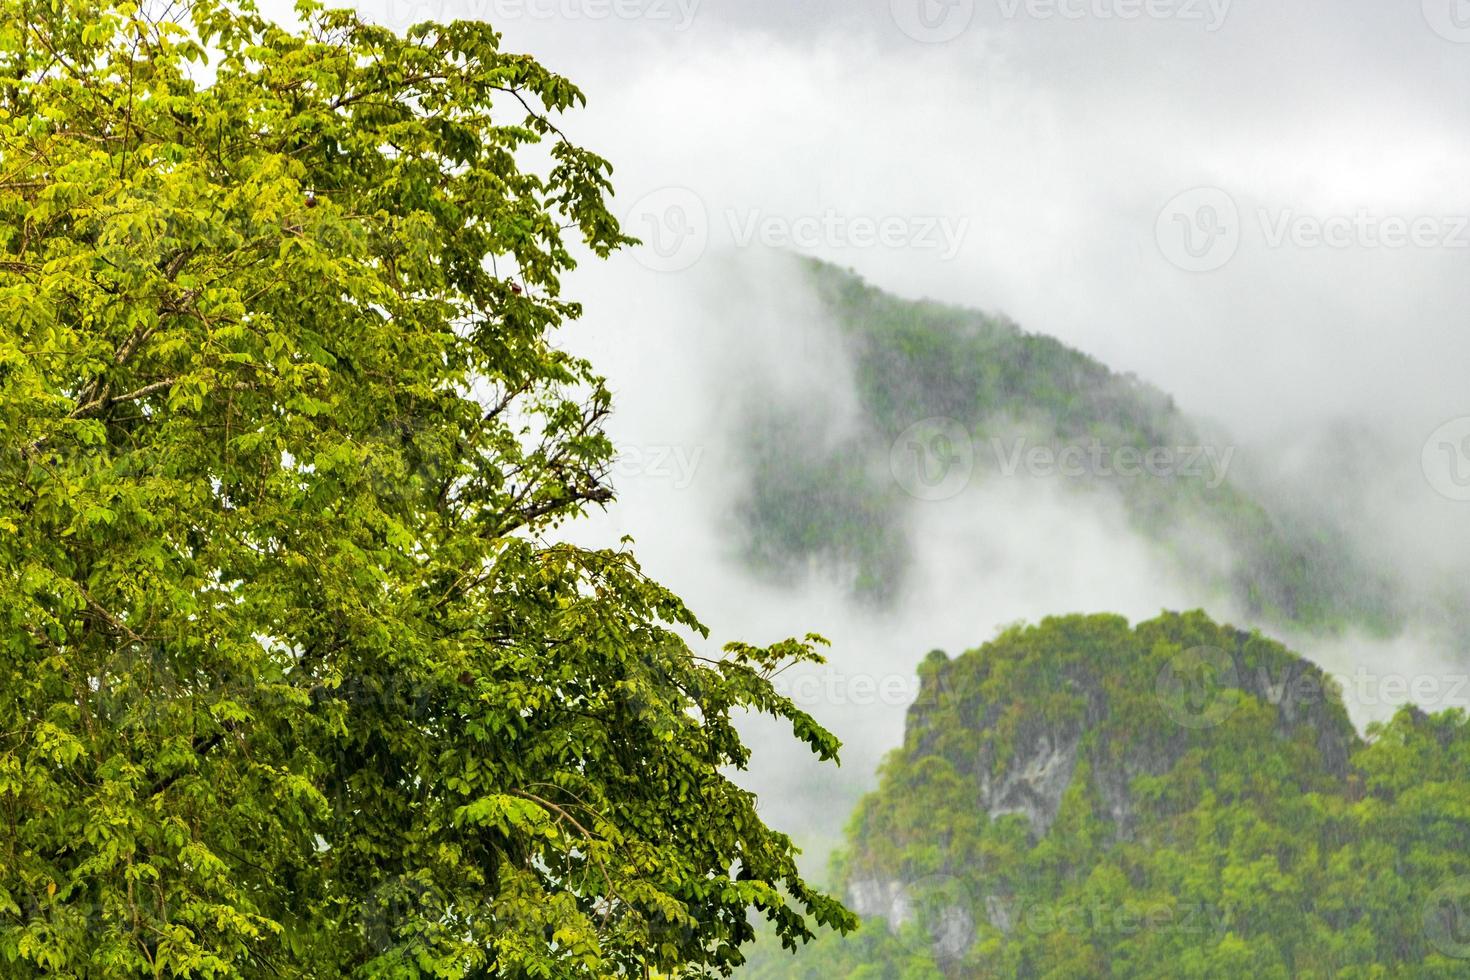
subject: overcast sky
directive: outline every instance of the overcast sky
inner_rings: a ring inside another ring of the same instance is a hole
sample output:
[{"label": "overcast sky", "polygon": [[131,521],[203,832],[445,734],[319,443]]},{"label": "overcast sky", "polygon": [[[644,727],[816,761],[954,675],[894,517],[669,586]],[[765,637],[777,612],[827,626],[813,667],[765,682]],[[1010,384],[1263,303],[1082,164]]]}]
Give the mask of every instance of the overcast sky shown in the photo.
[{"label": "overcast sky", "polygon": [[[1470,330],[1463,329],[1470,257],[1470,4],[1463,0],[1248,2],[1225,0],[357,0],[365,16],[400,27],[417,20],[474,17],[497,24],[509,49],[529,52],[582,85],[591,104],[568,120],[568,131],[615,162],[620,201],[636,234],[695,200],[701,255],[798,239],[790,247],[852,266],[881,287],[1004,312],[1166,388],[1195,413],[1219,418],[1246,437],[1374,410],[1407,439],[1469,413]],[[874,243],[863,223],[888,229]],[[642,288],[668,288],[651,274]],[[636,255],[617,260],[641,272]]]},{"label": "overcast sky", "polygon": [[[1196,410],[1245,428],[1358,411],[1367,396],[1412,426],[1466,414],[1470,337],[1461,312],[1470,289],[1470,180],[1470,5],[1451,0],[1386,4],[1372,0],[1229,4],[1223,0],[885,0],[826,2],[719,0],[362,0],[364,12],[393,22],[432,16],[478,16],[502,25],[508,47],[533,53],[583,85],[591,105],[571,122],[572,132],[614,160],[624,207],[663,187],[689,188],[703,203],[715,252],[760,218],[800,229],[803,217],[909,222],[898,247],[865,244],[838,224],[800,242],[799,249],[850,265],[883,287],[1006,311],[1029,329],[1050,333],[1160,384]],[[1185,271],[1169,261],[1192,221],[1198,250],[1208,229],[1195,208],[1233,202],[1218,226],[1226,230],[1209,272]],[[927,218],[964,228],[956,250],[923,232]],[[1420,218],[1418,241],[1394,248],[1376,244]],[[1160,232],[1159,215],[1179,194],[1203,186],[1229,195],[1178,200]],[[1330,237],[1335,222],[1345,248],[1315,243],[1313,227]]]},{"label": "overcast sky", "polygon": [[[1244,459],[1268,469],[1297,442],[1328,449],[1355,425],[1372,425],[1389,441],[1370,490],[1306,465],[1334,493],[1372,498],[1362,521],[1393,541],[1450,562],[1470,549],[1470,505],[1439,493],[1422,472],[1421,449],[1441,425],[1470,415],[1470,335],[1464,312],[1470,299],[1470,5],[1463,0],[1255,2],[1160,0],[360,0],[366,15],[398,25],[429,17],[481,17],[501,26],[508,49],[528,51],[580,83],[590,106],[568,119],[568,131],[611,158],[627,226],[650,245],[569,283],[587,301],[593,353],[624,346],[629,324],[607,317],[593,284],[665,299],[688,290],[690,277],[731,250],[780,245],[852,266],[876,284],[905,295],[930,296],[1009,314],[1029,330],[1052,334],[1170,392],[1188,412],[1217,420],[1245,444]],[[689,309],[674,343],[699,346],[705,311]]]}]

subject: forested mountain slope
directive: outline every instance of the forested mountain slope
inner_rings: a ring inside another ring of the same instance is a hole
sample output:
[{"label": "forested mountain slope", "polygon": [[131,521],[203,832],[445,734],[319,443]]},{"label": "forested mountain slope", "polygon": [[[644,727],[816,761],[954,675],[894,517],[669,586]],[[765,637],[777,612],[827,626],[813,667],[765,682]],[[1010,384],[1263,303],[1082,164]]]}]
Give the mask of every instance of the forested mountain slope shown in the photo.
[{"label": "forested mountain slope", "polygon": [[1470,725],[1458,710],[1430,716],[1411,706],[1361,739],[1321,670],[1258,633],[1247,633],[1194,614],[1169,614],[1133,627],[1119,616],[1069,616],[1011,630],[954,660],[935,652],[921,666],[922,694],[909,712],[905,743],[884,765],[879,789],[860,805],[834,870],[849,904],[866,922],[853,937],[827,937],[795,958],[764,949],[745,976],[762,978],[1119,977],[1463,977],[1470,968],[1470,850]]},{"label": "forested mountain slope", "polygon": [[[835,441],[821,431],[810,405],[750,398],[740,422],[748,477],[736,507],[745,556],[762,574],[792,577],[816,565],[840,577],[865,600],[883,603],[901,593],[915,552],[909,532],[915,509],[934,496],[1029,472],[1025,454],[1038,449],[1055,464],[1045,475],[1078,495],[1106,494],[1120,501],[1131,525],[1189,580],[1258,621],[1329,630],[1352,626],[1388,633],[1403,622],[1405,602],[1391,579],[1357,552],[1343,529],[1270,507],[1242,488],[1235,474],[1246,467],[1226,436],[1202,431],[1165,393],[1042,334],[1028,333],[1007,319],[949,305],[896,298],[831,265],[799,260],[853,367],[857,414]],[[831,370],[828,364],[810,363],[811,371]]]}]

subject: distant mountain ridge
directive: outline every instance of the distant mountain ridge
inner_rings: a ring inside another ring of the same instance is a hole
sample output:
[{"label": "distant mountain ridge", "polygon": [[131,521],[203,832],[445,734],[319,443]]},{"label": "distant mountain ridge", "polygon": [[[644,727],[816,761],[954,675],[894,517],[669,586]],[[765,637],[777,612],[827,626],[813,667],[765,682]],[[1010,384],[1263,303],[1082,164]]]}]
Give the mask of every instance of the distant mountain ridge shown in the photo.
[{"label": "distant mountain ridge", "polygon": [[[1079,492],[1106,492],[1119,498],[1131,524],[1186,576],[1227,597],[1255,621],[1329,631],[1355,626],[1386,635],[1404,621],[1404,600],[1393,582],[1357,553],[1342,528],[1276,512],[1246,492],[1225,466],[1234,449],[1201,432],[1169,395],[1042,334],[1028,333],[1005,318],[929,301],[899,299],[834,266],[802,258],[802,269],[853,364],[860,424],[832,445],[802,406],[753,397],[740,419],[748,478],[735,507],[746,561],[767,576],[793,577],[815,567],[842,578],[862,599],[882,605],[902,592],[913,557],[908,526],[918,500],[894,476],[895,454],[928,452],[926,443],[960,431],[972,441],[975,482],[1002,478],[1031,452],[1078,467],[1066,484]],[[1105,464],[1115,457],[1135,460],[1134,475],[1123,475]],[[1168,471],[1148,472],[1150,452],[1166,460]]]}]

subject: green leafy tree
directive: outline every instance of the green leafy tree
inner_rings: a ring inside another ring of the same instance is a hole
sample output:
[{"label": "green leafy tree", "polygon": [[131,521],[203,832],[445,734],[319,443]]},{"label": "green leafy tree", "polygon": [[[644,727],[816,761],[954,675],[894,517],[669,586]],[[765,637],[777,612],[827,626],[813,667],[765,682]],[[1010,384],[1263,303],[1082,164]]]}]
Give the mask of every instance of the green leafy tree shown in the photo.
[{"label": "green leafy tree", "polygon": [[815,658],[814,638],[697,656],[705,631],[675,595],[647,579],[627,549],[588,550],[555,541],[558,525],[610,500],[609,395],[590,365],[553,346],[554,329],[580,312],[558,286],[580,248],[600,257],[629,242],[608,209],[609,164],[565,138],[557,122],[582,93],[478,23],[416,26],[404,36],[304,2],[295,31],[212,0],[148,11],[95,0],[0,0],[0,660],[0,968],[6,976],[579,976],[727,974],[752,936],[753,909],[790,945],[852,916],[798,876],[791,840],[761,823],[752,797],[726,778],[748,760],[733,722],[747,709],[783,717],[820,757],[835,757],[835,739],[768,684],[772,670]]}]

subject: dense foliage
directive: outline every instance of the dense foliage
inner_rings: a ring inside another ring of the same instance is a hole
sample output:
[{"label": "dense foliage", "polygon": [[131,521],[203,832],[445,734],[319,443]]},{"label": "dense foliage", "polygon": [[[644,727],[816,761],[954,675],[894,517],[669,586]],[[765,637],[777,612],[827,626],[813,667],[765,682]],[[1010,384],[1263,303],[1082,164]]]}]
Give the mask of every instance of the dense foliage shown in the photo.
[{"label": "dense foliage", "polygon": [[[1470,724],[1462,711],[1429,716],[1410,706],[1360,740],[1320,672],[1269,640],[1216,625],[1198,614],[1168,616],[1131,628],[1118,616],[1066,617],[1015,629],[954,660],[935,655],[923,665],[924,692],[911,712],[905,745],[886,762],[880,787],[857,811],[836,870],[854,905],[873,905],[856,935],[824,939],[793,961],[763,960],[746,975],[760,978],[1119,977],[1464,977],[1470,964]],[[1186,686],[1163,681],[1201,656],[1207,669]],[[1044,774],[1058,765],[1068,777],[1052,787]],[[1032,806],[1049,814],[1039,825],[1028,812]]]},{"label": "dense foliage", "polygon": [[[1195,448],[1210,448],[1221,458],[1231,450],[1224,439],[1202,435],[1165,394],[1045,335],[1027,333],[1006,319],[930,301],[908,301],[884,293],[844,270],[805,260],[803,269],[853,361],[861,417],[855,431],[834,445],[815,430],[808,406],[754,399],[742,424],[750,477],[739,509],[750,559],[765,571],[792,574],[817,562],[848,578],[859,596],[883,601],[901,590],[910,556],[908,522],[914,501],[892,477],[890,455],[906,430],[929,419],[949,419],[967,432],[975,448],[973,481],[995,480],[1004,472],[997,456],[1012,452],[1019,439],[1059,454],[1069,447],[1135,452],[1182,450],[1170,474],[1127,477],[1101,470],[1062,482],[1078,492],[1104,492],[1119,498],[1134,526],[1179,565],[1181,573],[1234,598],[1253,615],[1272,622],[1334,628],[1349,624],[1387,630],[1402,619],[1404,602],[1381,572],[1357,554],[1343,530],[1302,514],[1267,508],[1242,489],[1232,469],[1220,484],[1202,463],[1199,476],[1187,475]],[[1220,553],[1233,555],[1233,564],[1221,568]]]},{"label": "dense foliage", "polygon": [[677,597],[644,577],[629,551],[573,548],[548,537],[559,523],[609,499],[608,393],[591,367],[554,347],[553,328],[580,312],[558,289],[579,242],[599,257],[628,241],[607,209],[609,165],[562,136],[556,118],[582,100],[573,83],[500,46],[486,24],[419,25],[404,36],[305,3],[299,31],[209,0],[144,12],[130,2],[4,0],[0,32],[0,679],[0,973],[8,976],[586,976],[721,973],[740,961],[756,909],[789,941],[851,916],[798,877],[790,840],[766,827],[727,773],[748,761],[731,720],[746,708],[782,716],[825,759],[836,741],[767,683],[781,664],[816,657],[810,640],[695,654],[705,632]]}]

